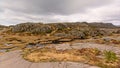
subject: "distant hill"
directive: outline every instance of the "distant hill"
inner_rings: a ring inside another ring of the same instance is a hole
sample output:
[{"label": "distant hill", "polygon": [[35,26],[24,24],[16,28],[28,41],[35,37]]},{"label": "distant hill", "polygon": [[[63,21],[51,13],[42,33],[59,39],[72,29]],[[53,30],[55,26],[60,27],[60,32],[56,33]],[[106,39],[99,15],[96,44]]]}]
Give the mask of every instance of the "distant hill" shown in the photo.
[{"label": "distant hill", "polygon": [[[30,22],[26,22],[28,23],[22,23],[15,25],[11,25],[8,27],[13,27],[17,26],[18,28],[18,26],[25,27],[27,26],[28,28],[31,27],[29,28],[34,27],[35,28],[42,25],[46,25],[60,27],[58,26],[69,27],[74,27],[72,28],[79,27],[88,27],[101,28],[120,28],[120,26],[116,26],[111,23],[108,23],[96,22],[89,23],[85,22],[68,22],[54,23],[50,23],[46,24],[40,23],[36,23],[32,22],[34,23]],[[0,25],[0,28],[6,28],[9,26]]]},{"label": "distant hill", "polygon": [[8,26],[0,25],[0,28],[6,28]]},{"label": "distant hill", "polygon": [[117,28],[117,26],[116,26],[111,23],[102,23],[92,22],[94,23],[89,23],[89,25],[97,28]]}]

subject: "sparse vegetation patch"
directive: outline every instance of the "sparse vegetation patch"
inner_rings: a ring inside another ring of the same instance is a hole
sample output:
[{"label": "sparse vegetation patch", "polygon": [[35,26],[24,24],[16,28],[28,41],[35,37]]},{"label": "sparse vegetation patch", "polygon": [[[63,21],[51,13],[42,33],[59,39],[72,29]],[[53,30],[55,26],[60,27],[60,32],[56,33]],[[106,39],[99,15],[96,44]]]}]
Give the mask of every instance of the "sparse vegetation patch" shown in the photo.
[{"label": "sparse vegetation patch", "polygon": [[80,49],[82,50],[76,49],[62,50],[57,50],[53,48],[43,48],[41,49],[36,50],[32,49],[27,49],[23,51],[23,58],[29,61],[34,62],[54,62],[63,61],[61,62],[66,61],[79,62],[84,61],[82,62],[86,61],[86,58],[90,57],[94,57],[98,55],[99,55],[100,51],[99,51],[95,49],[90,48]]}]

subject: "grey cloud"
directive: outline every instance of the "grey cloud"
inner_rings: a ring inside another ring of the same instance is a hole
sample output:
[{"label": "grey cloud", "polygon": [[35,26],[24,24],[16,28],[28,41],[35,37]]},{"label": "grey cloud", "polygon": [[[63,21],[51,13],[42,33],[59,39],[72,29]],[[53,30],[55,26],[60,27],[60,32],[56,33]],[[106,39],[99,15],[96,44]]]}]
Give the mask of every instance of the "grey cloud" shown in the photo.
[{"label": "grey cloud", "polygon": [[43,14],[72,14],[81,12],[85,12],[87,8],[94,7],[102,6],[110,3],[112,0],[18,0],[20,1],[16,0],[1,0],[3,1],[3,5],[2,6],[6,8],[11,9],[14,11],[19,12],[28,13],[41,14],[45,15]]},{"label": "grey cloud", "polygon": [[[86,20],[95,21],[99,20],[101,21],[108,22],[112,22],[116,24],[117,21],[117,24],[120,24],[120,13],[119,15],[120,10],[119,6],[120,6],[119,0],[1,0],[0,3],[0,24],[15,24],[25,22],[31,21],[40,22],[38,21],[46,22],[50,22],[73,21],[88,21]],[[102,8],[100,7],[104,7],[106,8]],[[100,8],[100,10],[96,8]],[[114,9],[119,9],[117,10]],[[114,11],[113,11],[110,10],[114,10]],[[111,12],[110,12],[108,11],[112,11]],[[74,15],[77,14],[79,15]],[[102,13],[101,11],[102,9]],[[112,7],[113,6],[115,7]]]},{"label": "grey cloud", "polygon": [[0,9],[0,12],[4,12],[4,9]]}]

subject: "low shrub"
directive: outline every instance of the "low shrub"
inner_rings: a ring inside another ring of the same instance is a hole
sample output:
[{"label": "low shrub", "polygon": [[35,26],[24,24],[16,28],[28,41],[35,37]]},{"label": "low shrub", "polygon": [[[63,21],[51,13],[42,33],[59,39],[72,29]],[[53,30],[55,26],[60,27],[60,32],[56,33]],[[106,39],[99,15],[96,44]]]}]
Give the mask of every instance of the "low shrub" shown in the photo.
[{"label": "low shrub", "polygon": [[116,62],[118,59],[119,58],[115,55],[117,54],[111,51],[105,51],[104,53],[106,62],[109,62],[107,63],[112,62]]}]

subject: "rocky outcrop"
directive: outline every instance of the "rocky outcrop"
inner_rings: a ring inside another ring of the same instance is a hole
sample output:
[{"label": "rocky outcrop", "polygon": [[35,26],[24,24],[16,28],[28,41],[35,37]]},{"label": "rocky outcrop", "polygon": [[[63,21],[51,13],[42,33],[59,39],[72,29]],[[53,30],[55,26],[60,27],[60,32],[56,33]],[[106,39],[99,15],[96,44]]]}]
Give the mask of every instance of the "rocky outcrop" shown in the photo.
[{"label": "rocky outcrop", "polygon": [[[57,37],[59,37],[63,39],[63,38],[66,39],[85,39],[89,37],[94,37],[101,36],[110,35],[112,34],[114,30],[113,31],[109,30],[106,30],[106,28],[111,28],[115,27],[113,24],[107,23],[106,24],[102,23],[91,23],[81,22],[69,23],[65,22],[67,23],[52,23],[48,24],[38,23],[26,23],[18,24],[14,26],[12,26],[12,32],[17,33],[22,33],[20,34],[24,33],[23,34],[27,32],[31,34],[42,35],[47,35]],[[105,29],[100,29],[103,28]]]},{"label": "rocky outcrop", "polygon": [[8,28],[8,26],[0,25],[0,30],[3,30],[4,28]]}]

